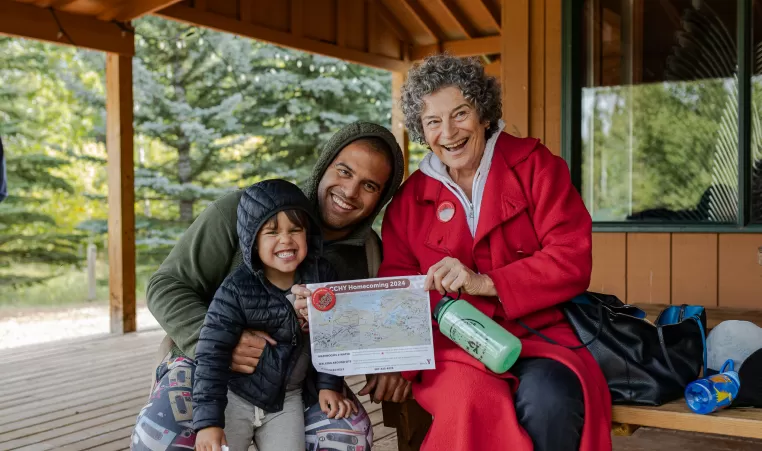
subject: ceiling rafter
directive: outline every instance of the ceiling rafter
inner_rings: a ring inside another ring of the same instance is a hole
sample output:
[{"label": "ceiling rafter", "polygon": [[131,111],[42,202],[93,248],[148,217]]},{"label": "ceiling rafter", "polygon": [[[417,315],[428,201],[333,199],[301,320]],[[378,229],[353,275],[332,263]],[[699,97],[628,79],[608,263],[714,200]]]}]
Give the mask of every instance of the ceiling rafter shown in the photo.
[{"label": "ceiling rafter", "polygon": [[441,42],[437,44],[417,46],[413,47],[412,52],[411,59],[416,60],[420,60],[431,54],[442,52],[447,52],[455,56],[464,57],[473,56],[477,56],[501,53],[501,36],[490,36],[461,40],[454,40]]},{"label": "ceiling rafter", "polygon": [[59,11],[49,8],[41,8],[32,4],[8,0],[0,0],[0,34],[29,38],[50,42],[131,56],[134,55],[134,39],[132,33],[125,33],[115,24],[98,20],[93,17]]},{"label": "ceiling rafter", "polygon": [[501,29],[499,16],[499,11],[495,11],[487,2],[489,0],[469,0],[474,2],[478,6],[485,11],[491,26],[499,30]]},{"label": "ceiling rafter", "polygon": [[418,0],[400,0],[400,1],[411,15],[428,34],[437,41],[445,41],[446,38],[439,27],[424,8],[420,4]]},{"label": "ceiling rafter", "polygon": [[77,0],[39,0],[34,3],[38,6],[44,8],[51,7],[57,9],[61,9],[72,3],[73,3]]},{"label": "ceiling rafter", "polygon": [[107,21],[114,20],[120,22],[127,22],[141,17],[177,3],[182,0],[133,0],[126,1],[105,10],[96,17],[100,20]]},{"label": "ceiling rafter", "polygon": [[456,26],[458,31],[466,37],[469,38],[475,37],[477,34],[463,13],[456,4],[454,4],[452,0],[436,0],[437,3]]},{"label": "ceiling rafter", "polygon": [[385,20],[397,37],[399,39],[407,43],[413,44],[413,39],[408,31],[386,7],[382,2],[377,2],[377,10],[381,17]]},{"label": "ceiling rafter", "polygon": [[396,72],[407,72],[410,66],[408,62],[390,57],[352,49],[290,33],[272,29],[262,25],[246,24],[238,20],[213,13],[206,12],[205,13],[179,3],[156,12],[156,15],[190,24],[196,26],[203,26],[208,28],[264,41],[304,51],[317,53]]}]

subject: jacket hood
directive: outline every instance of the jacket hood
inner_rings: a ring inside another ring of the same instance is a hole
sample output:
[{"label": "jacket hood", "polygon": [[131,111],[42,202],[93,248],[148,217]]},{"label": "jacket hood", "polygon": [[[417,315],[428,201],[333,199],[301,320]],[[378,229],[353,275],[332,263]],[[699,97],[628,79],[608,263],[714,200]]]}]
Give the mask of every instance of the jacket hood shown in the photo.
[{"label": "jacket hood", "polygon": [[255,247],[257,234],[264,224],[279,212],[289,210],[300,210],[306,213],[310,222],[307,241],[308,247],[307,255],[300,268],[307,262],[316,262],[322,252],[322,235],[318,220],[313,210],[312,204],[296,185],[285,180],[275,179],[257,183],[243,190],[237,211],[237,231],[244,264],[251,270],[255,272],[263,268]]},{"label": "jacket hood", "polygon": [[372,214],[356,226],[355,230],[344,240],[363,244],[377,215],[396,193],[403,180],[405,170],[403,153],[393,134],[386,128],[378,124],[360,121],[345,126],[335,133],[325,145],[321,151],[310,178],[305,185],[304,191],[312,204],[317,208],[318,204],[318,186],[324,174],[341,150],[351,143],[360,139],[373,137],[382,139],[391,150],[393,156],[391,178],[384,191],[381,199]]}]

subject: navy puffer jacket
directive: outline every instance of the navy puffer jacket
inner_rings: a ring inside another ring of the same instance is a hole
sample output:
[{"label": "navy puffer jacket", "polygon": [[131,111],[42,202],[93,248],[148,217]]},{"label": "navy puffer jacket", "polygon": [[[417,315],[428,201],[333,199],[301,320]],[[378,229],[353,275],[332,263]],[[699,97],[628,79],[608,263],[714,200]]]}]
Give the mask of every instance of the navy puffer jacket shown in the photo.
[{"label": "navy puffer jacket", "polygon": [[[310,219],[307,256],[298,269],[301,283],[310,283],[335,281],[334,271],[328,262],[320,257],[322,242],[321,232],[309,201],[297,186],[282,180],[268,180],[251,186],[244,191],[238,207],[238,220],[237,229],[244,262],[225,279],[215,295],[207,313],[196,349],[197,366],[194,377],[193,394],[193,425],[195,430],[213,426],[223,427],[228,388],[251,403],[267,412],[276,412],[282,410],[287,380],[304,346],[310,346],[300,329],[293,306],[280,290],[269,282],[264,275],[259,257],[254,249],[257,232],[268,220],[281,211],[296,209],[305,211]],[[268,332],[278,344],[266,346],[254,373],[249,375],[233,372],[229,369],[233,351],[244,328]],[[342,392],[343,378],[318,373],[308,381],[313,385],[310,391],[329,389]]]}]

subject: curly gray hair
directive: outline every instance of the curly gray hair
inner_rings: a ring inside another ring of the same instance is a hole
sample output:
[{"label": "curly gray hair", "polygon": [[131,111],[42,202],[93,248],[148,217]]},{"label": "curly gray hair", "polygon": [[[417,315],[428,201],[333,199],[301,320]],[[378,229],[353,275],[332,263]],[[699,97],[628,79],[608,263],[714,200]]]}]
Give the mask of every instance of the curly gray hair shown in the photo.
[{"label": "curly gray hair", "polygon": [[407,78],[403,86],[400,99],[406,127],[412,140],[426,145],[421,118],[424,107],[424,97],[446,87],[453,86],[460,89],[465,99],[476,108],[480,121],[490,121],[486,133],[488,139],[497,129],[499,120],[502,116],[501,91],[497,79],[484,73],[484,68],[477,58],[460,58],[444,53],[427,57],[424,61],[413,66],[408,73]]}]

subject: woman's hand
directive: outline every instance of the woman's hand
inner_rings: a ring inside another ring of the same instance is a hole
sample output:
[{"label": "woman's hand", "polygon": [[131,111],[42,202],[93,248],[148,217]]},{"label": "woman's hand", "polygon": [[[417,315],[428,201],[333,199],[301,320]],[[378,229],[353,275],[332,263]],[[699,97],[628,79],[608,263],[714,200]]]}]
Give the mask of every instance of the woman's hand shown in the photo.
[{"label": "woman's hand", "polygon": [[448,292],[452,293],[461,290],[470,295],[481,296],[496,296],[497,294],[493,281],[487,275],[477,274],[469,268],[464,265],[457,259],[450,257],[445,257],[437,263],[431,266],[427,272],[426,278],[424,284],[424,289],[429,290],[436,290],[443,295]]},{"label": "woman's hand", "polygon": [[195,449],[198,451],[221,451],[222,445],[227,446],[224,430],[219,427],[208,427],[200,430],[197,434],[195,445]]},{"label": "woman's hand", "polygon": [[353,413],[356,414],[359,412],[358,408],[353,401],[342,394],[332,390],[324,389],[319,391],[319,401],[321,409],[327,416],[329,418],[334,418],[338,419],[345,418],[349,418]]}]

